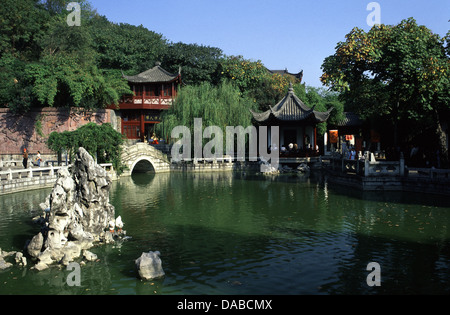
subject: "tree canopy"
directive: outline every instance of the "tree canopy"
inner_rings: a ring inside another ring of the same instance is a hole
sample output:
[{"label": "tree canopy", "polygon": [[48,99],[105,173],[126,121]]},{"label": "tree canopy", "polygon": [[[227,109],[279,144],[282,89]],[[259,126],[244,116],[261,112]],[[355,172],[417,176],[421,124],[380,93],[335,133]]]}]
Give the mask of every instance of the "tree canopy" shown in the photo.
[{"label": "tree canopy", "polygon": [[323,72],[321,82],[335,91],[341,92],[347,108],[356,112],[364,118],[378,119],[383,117],[394,125],[394,142],[398,143],[397,128],[399,121],[406,127],[417,126],[412,129],[412,137],[415,132],[421,132],[423,128],[418,127],[416,123],[434,126],[436,135],[435,140],[443,155],[447,156],[444,134],[440,120],[441,115],[450,110],[450,88],[449,73],[450,67],[448,43],[449,35],[442,38],[424,26],[418,24],[413,18],[402,20],[398,25],[375,25],[368,33],[356,27],[346,35],[346,40],[337,44],[335,54],[325,58],[322,66]]},{"label": "tree canopy", "polygon": [[0,9],[0,106],[6,107],[15,112],[24,112],[36,107],[74,107],[93,110],[117,103],[122,95],[133,93],[122,74],[134,75],[153,67],[157,61],[168,71],[174,73],[181,71],[183,83],[178,99],[172,109],[165,116],[164,129],[174,125],[189,124],[186,117],[196,115],[203,118],[205,124],[243,126],[252,124],[249,109],[266,110],[268,105],[273,105],[283,98],[290,83],[299,85],[298,89],[303,91],[306,103],[324,111],[329,106],[339,106],[337,98],[324,91],[300,85],[294,76],[271,73],[260,60],[255,61],[239,56],[226,56],[220,48],[201,45],[169,42],[163,35],[154,32],[141,25],[137,26],[124,23],[114,23],[96,13],[87,0],[77,1],[81,6],[80,26],[69,26],[68,19],[67,0],[4,0]]},{"label": "tree canopy", "polygon": [[[123,141],[122,135],[118,132],[114,130],[110,123],[106,123],[101,125],[91,122],[74,131],[52,132],[47,140],[47,144],[49,148],[58,153],[59,157],[65,150],[71,159],[77,151],[79,147],[83,147],[96,159],[98,163],[112,163],[117,172],[119,173],[124,169],[120,159],[121,153],[121,145]],[[98,139],[102,139],[102,141],[98,141]]]},{"label": "tree canopy", "polygon": [[[186,126],[190,131],[193,136],[194,133],[194,118],[201,118],[203,129],[201,129],[202,135],[205,127],[212,126],[216,126],[222,129],[224,137],[227,126],[241,126],[245,128],[252,125],[252,117],[250,109],[255,109],[256,105],[252,99],[242,96],[238,88],[228,81],[223,81],[216,86],[208,82],[204,82],[197,85],[187,86],[181,89],[172,107],[162,115],[164,123],[158,126],[163,129],[158,132],[170,137],[173,129],[178,126]],[[225,137],[222,142],[225,146]],[[204,144],[207,141],[203,139]]]},{"label": "tree canopy", "polygon": [[199,85],[206,82],[218,87],[224,79],[232,82],[240,91],[242,97],[249,97],[262,108],[279,101],[286,93],[289,82],[295,83],[295,78],[287,75],[271,74],[260,61],[252,61],[240,56],[225,56],[220,48],[195,44],[171,43],[162,35],[149,30],[142,25],[136,26],[124,23],[114,23],[96,13],[87,0],[78,1],[81,7],[80,18],[80,26],[68,26],[67,0],[4,0],[0,9],[0,99],[0,106],[7,107],[14,111],[26,111],[33,107],[51,106],[58,107],[79,107],[92,110],[117,103],[122,95],[132,93],[122,74],[134,75],[153,67],[157,61],[169,72],[176,73],[181,70],[183,83],[189,85]]}]

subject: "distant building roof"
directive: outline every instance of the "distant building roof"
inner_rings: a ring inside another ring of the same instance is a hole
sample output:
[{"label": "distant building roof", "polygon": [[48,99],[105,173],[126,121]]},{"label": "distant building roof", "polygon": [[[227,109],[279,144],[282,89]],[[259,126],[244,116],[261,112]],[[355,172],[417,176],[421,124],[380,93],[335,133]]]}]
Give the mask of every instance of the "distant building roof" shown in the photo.
[{"label": "distant building roof", "polygon": [[301,83],[303,76],[303,70],[302,70],[298,73],[292,73],[288,72],[287,68],[284,70],[271,70],[267,69],[270,73],[274,74],[278,74],[283,76],[284,75],[290,75],[294,77],[300,81]]},{"label": "distant building roof", "polygon": [[251,112],[253,116],[256,121],[261,123],[266,122],[272,119],[285,122],[290,121],[294,122],[297,121],[310,121],[314,123],[319,123],[324,122],[328,119],[332,109],[326,112],[315,111],[314,108],[310,108],[306,105],[295,95],[291,83],[289,90],[285,97],[277,104],[265,112],[261,113]]},{"label": "distant building roof", "polygon": [[158,61],[154,67],[139,74],[133,76],[129,76],[123,75],[125,79],[132,83],[146,83],[167,82],[172,82],[180,76],[180,73],[174,74],[170,73],[161,67]]}]

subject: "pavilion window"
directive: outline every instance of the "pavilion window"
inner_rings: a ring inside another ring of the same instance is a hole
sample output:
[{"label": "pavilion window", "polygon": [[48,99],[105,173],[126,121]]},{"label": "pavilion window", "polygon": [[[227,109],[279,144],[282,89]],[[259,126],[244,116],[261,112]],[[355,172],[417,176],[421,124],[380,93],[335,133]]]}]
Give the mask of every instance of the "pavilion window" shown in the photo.
[{"label": "pavilion window", "polygon": [[158,96],[160,95],[159,86],[155,85],[153,89],[153,96]]},{"label": "pavilion window", "polygon": [[142,87],[141,85],[137,85],[136,88],[136,96],[141,97],[142,97]]},{"label": "pavilion window", "polygon": [[122,116],[123,121],[127,122],[130,121],[140,121],[140,114],[139,112],[131,111],[123,111]]},{"label": "pavilion window", "polygon": [[129,139],[136,139],[140,137],[139,131],[139,127],[137,126],[130,125],[127,125],[123,126],[123,134]]}]

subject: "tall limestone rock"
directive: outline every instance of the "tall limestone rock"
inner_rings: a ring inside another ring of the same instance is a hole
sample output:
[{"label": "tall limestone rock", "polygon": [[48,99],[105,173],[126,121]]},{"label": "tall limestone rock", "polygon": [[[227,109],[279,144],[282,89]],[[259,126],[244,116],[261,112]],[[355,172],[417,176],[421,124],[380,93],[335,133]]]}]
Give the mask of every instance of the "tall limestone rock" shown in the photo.
[{"label": "tall limestone rock", "polygon": [[57,180],[50,195],[41,207],[46,210],[47,214],[43,221],[41,232],[34,237],[28,245],[28,253],[39,261],[35,269],[42,269],[52,262],[60,262],[67,263],[81,255],[82,250],[92,247],[94,242],[109,241],[113,239],[108,230],[111,222],[115,222],[115,209],[109,202],[109,193],[111,180],[104,169],[98,165],[84,148],[79,148],[74,163],[69,167],[60,169]]}]

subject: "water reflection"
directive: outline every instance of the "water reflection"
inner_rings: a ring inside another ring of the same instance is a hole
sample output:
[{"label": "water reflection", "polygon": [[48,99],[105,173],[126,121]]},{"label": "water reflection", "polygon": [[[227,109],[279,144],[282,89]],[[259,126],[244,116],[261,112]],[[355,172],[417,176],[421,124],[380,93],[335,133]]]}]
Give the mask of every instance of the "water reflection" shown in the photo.
[{"label": "water reflection", "polygon": [[[64,281],[68,271],[52,269],[39,274],[13,267],[11,273],[0,273],[0,283],[6,283],[1,292],[15,292],[26,285],[27,293],[102,294],[353,294],[450,293],[450,230],[450,211],[448,200],[415,194],[391,193],[364,193],[331,185],[321,176],[301,177],[287,176],[269,177],[245,173],[224,173],[137,174],[113,183],[111,190],[111,202],[116,208],[116,215],[121,215],[130,239],[122,244],[97,247],[92,250],[99,256],[100,262],[86,264],[82,269],[82,287],[69,289]],[[16,223],[29,216],[31,209],[48,195],[29,192],[22,197],[0,198],[6,209],[0,223],[8,231],[0,230],[0,245],[10,249],[17,247],[8,235],[26,234],[34,235],[36,231],[17,230]],[[143,251],[160,250],[166,277],[150,282],[140,282],[134,267],[134,261]],[[382,287],[368,287],[366,265],[372,261],[380,263],[382,270]],[[25,211],[12,211],[23,204]]]}]

